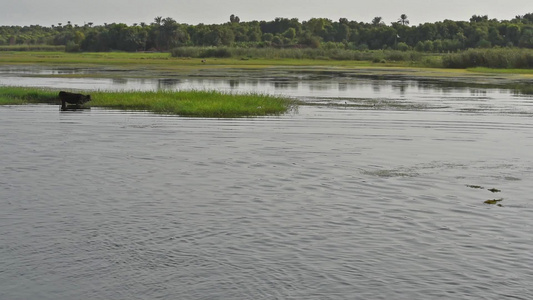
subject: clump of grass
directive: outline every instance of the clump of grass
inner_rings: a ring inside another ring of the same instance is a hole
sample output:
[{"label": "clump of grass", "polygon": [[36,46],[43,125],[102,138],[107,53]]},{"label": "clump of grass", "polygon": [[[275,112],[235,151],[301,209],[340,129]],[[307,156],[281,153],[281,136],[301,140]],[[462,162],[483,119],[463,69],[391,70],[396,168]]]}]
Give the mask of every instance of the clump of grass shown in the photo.
[{"label": "clump of grass", "polygon": [[[106,92],[101,91],[90,93],[92,100],[85,105],[127,110],[142,110],[165,114],[174,114],[184,116],[223,118],[256,116],[277,115],[287,112],[295,105],[294,101],[286,98],[261,94],[233,94],[214,91],[156,91],[142,92],[138,91],[118,92]],[[16,87],[0,87],[0,105],[15,105],[37,103],[59,104],[58,91],[34,88]]]},{"label": "clump of grass", "polygon": [[499,199],[490,199],[483,202],[486,204],[492,204],[490,205],[498,204],[498,206],[500,206],[502,205],[498,203],[502,201],[505,199],[501,198]]},{"label": "clump of grass", "polygon": [[58,92],[46,89],[33,88],[19,87],[0,87],[0,105],[16,105],[36,103],[44,103],[55,104],[59,103],[58,96]]},{"label": "clump of grass", "polygon": [[171,91],[139,92],[99,92],[91,94],[92,100],[91,105],[96,106],[128,110],[145,110],[165,114],[175,114],[183,116],[208,117],[218,117],[216,118],[255,116],[276,115],[284,113],[291,109],[294,103],[291,99],[260,94],[233,94],[214,91],[183,91],[175,92]]}]

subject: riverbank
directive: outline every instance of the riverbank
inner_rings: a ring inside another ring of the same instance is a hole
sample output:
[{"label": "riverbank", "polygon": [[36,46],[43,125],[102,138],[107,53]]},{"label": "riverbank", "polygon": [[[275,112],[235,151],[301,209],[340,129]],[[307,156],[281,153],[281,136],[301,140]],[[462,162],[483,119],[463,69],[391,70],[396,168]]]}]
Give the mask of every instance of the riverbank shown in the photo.
[{"label": "riverbank", "polygon": [[[221,78],[237,81],[250,78],[250,72],[257,72],[259,78],[266,76],[282,79],[292,78],[297,74],[305,73],[313,77],[329,74],[337,74],[341,77],[355,77],[377,79],[431,81],[442,82],[455,86],[471,86],[487,88],[502,88],[515,90],[520,93],[532,94],[533,69],[500,69],[482,68],[454,69],[419,67],[411,66],[406,62],[397,62],[375,63],[367,61],[346,61],[318,59],[254,59],[212,58],[204,59],[171,57],[169,53],[135,53],[113,52],[89,53],[41,52],[20,52],[13,51],[0,53],[0,66],[7,69],[24,67],[32,70],[23,76],[53,78],[106,78],[121,80],[125,78],[182,80],[184,78]],[[52,72],[40,72],[40,68],[50,70]],[[37,72],[31,71],[37,68]]]},{"label": "riverbank", "polygon": [[[208,58],[204,59],[172,57],[169,53],[155,53],[139,52],[135,53],[117,52],[79,53],[29,51],[25,52],[13,51],[1,52],[0,59],[0,65],[35,65],[72,68],[86,68],[90,70],[82,74],[48,74],[42,76],[53,77],[99,77],[110,78],[123,76],[126,71],[129,77],[140,77],[151,78],[174,74],[187,75],[203,70],[252,69],[279,68],[287,68],[297,70],[308,70],[325,71],[348,70],[362,75],[381,76],[396,76],[409,79],[431,79],[453,80],[481,82],[509,82],[514,83],[533,80],[533,69],[502,69],[482,68],[450,69],[420,66],[406,61],[384,61],[380,62],[345,60],[311,59],[298,59],[282,58],[278,59],[254,58]],[[95,68],[99,69],[99,73],[89,71]]]},{"label": "riverbank", "polygon": [[[86,106],[102,107],[114,109],[149,111],[162,114],[171,114],[183,116],[224,118],[278,115],[288,111],[296,105],[292,99],[252,93],[239,95],[214,91],[167,91],[145,92],[134,91],[126,92],[107,92],[100,91],[91,93],[91,101]],[[58,91],[47,89],[15,87],[0,87],[0,105],[19,105],[36,103],[55,104],[61,104],[57,95]]]}]

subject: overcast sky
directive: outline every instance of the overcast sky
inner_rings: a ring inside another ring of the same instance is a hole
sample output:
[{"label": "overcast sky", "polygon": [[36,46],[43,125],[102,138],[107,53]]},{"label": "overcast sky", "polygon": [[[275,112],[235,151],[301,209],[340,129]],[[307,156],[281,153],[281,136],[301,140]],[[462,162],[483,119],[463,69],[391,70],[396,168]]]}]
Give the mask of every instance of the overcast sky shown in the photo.
[{"label": "overcast sky", "polygon": [[242,21],[263,20],[270,21],[277,17],[294,18],[304,21],[314,17],[322,17],[334,20],[345,18],[358,21],[369,22],[376,16],[381,16],[387,24],[397,20],[401,14],[406,14],[413,25],[421,23],[441,21],[445,19],[458,20],[468,20],[473,15],[484,15],[501,20],[509,20],[520,14],[533,13],[533,0],[527,0],[406,0],[400,1],[382,0],[232,0],[35,0],[0,0],[0,25],[36,25],[49,26],[69,21],[73,24],[82,25],[91,21],[96,25],[107,23],[125,23],[129,25],[142,22],[151,23],[156,16],[171,17],[180,23],[195,24],[218,24],[227,22],[231,14],[238,16]]}]

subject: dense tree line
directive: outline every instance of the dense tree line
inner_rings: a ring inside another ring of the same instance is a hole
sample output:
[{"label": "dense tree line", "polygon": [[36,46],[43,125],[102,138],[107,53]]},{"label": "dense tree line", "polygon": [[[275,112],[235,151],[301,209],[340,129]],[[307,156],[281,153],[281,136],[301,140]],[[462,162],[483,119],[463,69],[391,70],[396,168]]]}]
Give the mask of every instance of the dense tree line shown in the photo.
[{"label": "dense tree line", "polygon": [[383,22],[381,17],[376,17],[369,23],[351,21],[345,18],[334,21],[324,18],[314,18],[301,22],[297,19],[280,18],[270,21],[259,21],[241,22],[238,16],[232,15],[228,23],[208,25],[204,24],[192,25],[178,23],[175,19],[158,17],[150,24],[142,23],[134,24],[130,26],[122,23],[95,25],[88,23],[81,26],[69,22],[46,27],[37,25],[25,26],[0,26],[0,45],[65,45],[68,51],[164,51],[183,46],[222,46],[245,47],[311,48],[367,50],[382,49],[413,50],[429,52],[451,52],[472,48],[510,47],[533,48],[533,12],[508,20],[497,20],[475,15],[468,21],[456,21],[448,20],[411,26],[406,15],[402,14],[397,21],[388,25]]}]

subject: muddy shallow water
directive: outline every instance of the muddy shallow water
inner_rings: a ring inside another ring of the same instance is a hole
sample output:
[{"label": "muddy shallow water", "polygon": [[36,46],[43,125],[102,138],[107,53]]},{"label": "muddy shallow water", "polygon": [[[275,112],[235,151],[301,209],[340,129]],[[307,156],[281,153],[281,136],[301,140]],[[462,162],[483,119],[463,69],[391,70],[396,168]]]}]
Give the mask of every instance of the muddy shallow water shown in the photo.
[{"label": "muddy shallow water", "polygon": [[[446,87],[411,81],[373,81],[369,79],[347,79],[346,85],[327,78],[316,79],[302,78],[291,87],[276,88],[274,79],[257,84],[273,93],[286,94],[311,103],[280,117],[232,119],[201,119],[97,109],[61,112],[56,105],[0,106],[0,299],[481,299],[529,299],[533,297],[533,201],[532,196],[533,146],[532,97],[516,95],[506,90]],[[223,79],[210,78],[213,85],[229,86]],[[495,199],[501,206],[483,203]]]}]

